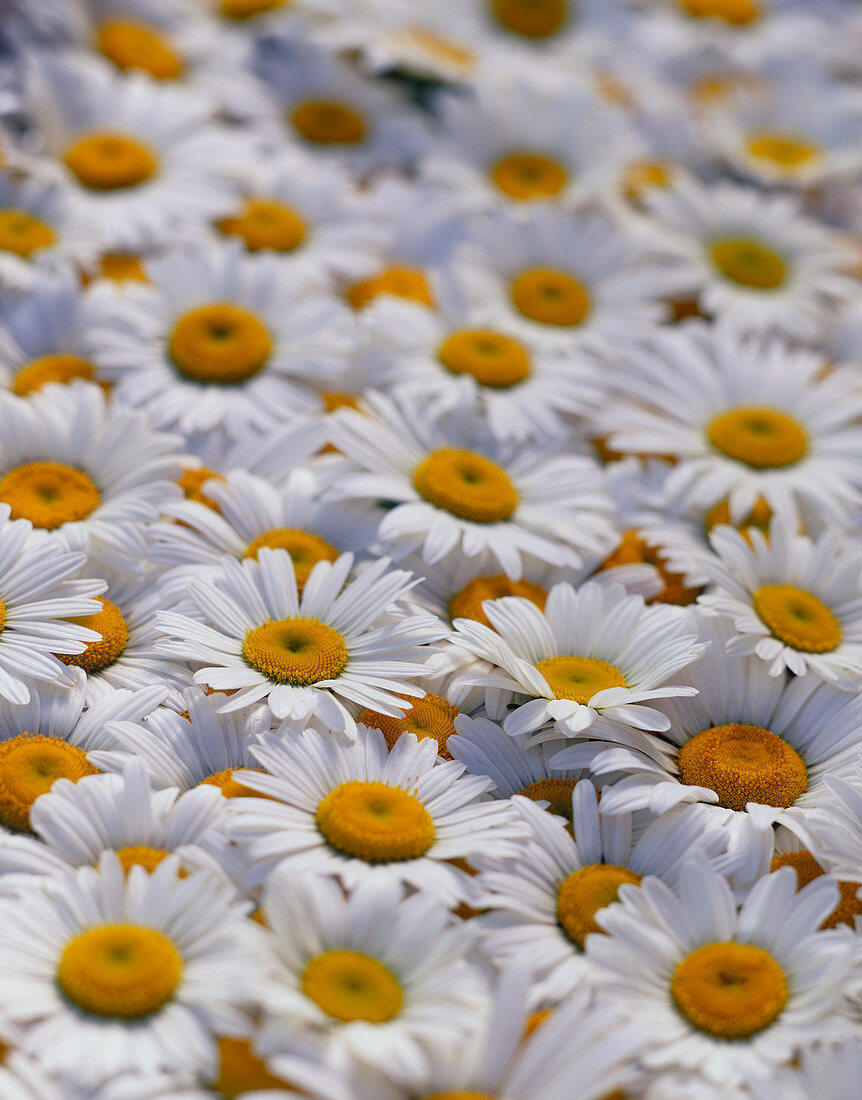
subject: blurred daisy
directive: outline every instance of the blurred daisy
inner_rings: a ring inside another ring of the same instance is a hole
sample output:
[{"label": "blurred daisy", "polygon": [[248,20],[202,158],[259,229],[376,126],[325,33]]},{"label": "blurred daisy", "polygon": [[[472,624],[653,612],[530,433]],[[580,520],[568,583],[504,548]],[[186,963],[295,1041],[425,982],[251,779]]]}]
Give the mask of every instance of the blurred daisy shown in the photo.
[{"label": "blurred daisy", "polygon": [[378,535],[389,551],[401,556],[421,549],[423,559],[432,565],[457,548],[468,558],[491,553],[509,577],[520,576],[523,554],[560,566],[581,566],[585,555],[599,555],[614,542],[609,519],[610,501],[601,490],[599,470],[586,458],[562,455],[554,445],[519,447],[488,442],[471,415],[429,418],[423,404],[405,399],[397,402],[378,394],[365,396],[370,415],[347,409],[338,410],[332,429],[333,443],[346,458],[334,463],[328,473],[332,501],[365,499],[395,504],[381,522]]},{"label": "blurred daisy", "polygon": [[828,866],[832,874],[852,881],[858,887],[862,882],[862,847],[859,842],[862,837],[862,760],[858,751],[847,777],[831,776],[826,781],[827,790],[819,805],[806,817],[805,825],[818,859]]},{"label": "blurred daisy", "polygon": [[403,696],[421,696],[423,691],[410,682],[422,675],[429,650],[423,648],[443,635],[442,625],[428,615],[404,615],[396,621],[386,612],[412,587],[411,574],[390,568],[388,559],[378,559],[348,582],[354,556],[345,553],[334,562],[323,561],[314,566],[298,597],[294,565],[287,551],[262,548],[256,558],[238,562],[224,557],[219,576],[190,581],[187,594],[201,620],[165,611],[157,617],[165,639],[156,645],[159,652],[203,664],[194,679],[217,690],[234,690],[218,707],[225,713],[265,699],[275,716],[300,727],[314,718],[334,731],[354,737],[356,727],[351,705],[368,706],[384,714],[399,715],[406,708]]},{"label": "blurred daisy", "polygon": [[604,33],[620,35],[624,30],[626,19],[625,6],[616,0],[582,0],[578,4],[572,0],[471,0],[482,19],[485,31],[494,46],[504,46],[513,51],[512,63],[524,64],[527,59],[539,69],[555,52],[573,46],[585,49]]},{"label": "blurred daisy", "polygon": [[805,1045],[791,1065],[767,1077],[753,1076],[744,1083],[754,1100],[808,1100],[812,1097],[828,1096],[833,1100],[854,1100],[862,1073],[862,1042],[855,1037],[840,1044]]},{"label": "blurred daisy", "polygon": [[600,718],[614,727],[630,727],[625,736],[640,737],[639,730],[667,730],[669,719],[649,705],[653,700],[697,694],[693,687],[667,683],[668,679],[694,661],[705,649],[680,617],[663,607],[646,608],[641,597],[627,595],[621,586],[589,582],[578,590],[563,582],[550,589],[543,611],[527,598],[508,597],[483,604],[493,629],[468,619],[455,620],[456,642],[495,666],[491,673],[468,673],[463,680],[495,689],[493,718],[505,716],[502,728],[513,737],[531,734],[530,744],[580,735]]},{"label": "blurred daisy", "polygon": [[487,778],[466,776],[462,763],[439,760],[434,740],[403,733],[390,752],[382,732],[368,728],[362,738],[350,744],[309,728],[290,740],[275,734],[263,735],[251,752],[267,773],[240,772],[237,779],[266,798],[238,799],[232,803],[231,834],[247,855],[255,881],[263,881],[282,861],[293,875],[311,871],[337,875],[349,891],[364,880],[374,885],[396,881],[433,894],[450,905],[471,897],[472,879],[457,863],[481,853],[504,860],[517,854],[524,831],[508,801],[484,799],[492,783]]}]

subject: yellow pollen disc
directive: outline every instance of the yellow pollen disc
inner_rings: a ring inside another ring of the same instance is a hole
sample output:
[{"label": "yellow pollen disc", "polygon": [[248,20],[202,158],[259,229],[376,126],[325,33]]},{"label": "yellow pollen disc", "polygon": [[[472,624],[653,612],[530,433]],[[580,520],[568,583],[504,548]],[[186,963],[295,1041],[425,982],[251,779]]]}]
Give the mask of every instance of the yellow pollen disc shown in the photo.
[{"label": "yellow pollen disc", "polygon": [[109,191],[129,188],[142,184],[155,175],[158,169],[158,162],[155,154],[138,140],[121,133],[104,131],[85,135],[68,148],[63,158],[66,165],[84,187],[98,191]]},{"label": "yellow pollen disc", "polygon": [[[862,915],[862,899],[857,898],[856,894],[860,886],[859,882],[839,881],[840,900],[838,905],[822,923],[820,927],[824,929],[836,928],[840,923],[855,928],[855,918]],[[775,856],[771,862],[770,871],[775,871],[784,866],[790,866],[796,871],[798,884],[797,888],[801,889],[810,882],[825,874],[825,870],[811,853],[804,849],[799,851],[782,853]]]},{"label": "yellow pollen disc", "polygon": [[[201,780],[201,784],[213,785],[219,788],[223,796],[227,798],[242,797],[250,797],[267,798],[267,796],[258,791],[246,786],[234,778],[235,768],[229,768],[210,775]],[[242,770],[263,772],[262,768],[250,768],[244,765]]]},{"label": "yellow pollen disc", "polygon": [[66,354],[52,354],[31,361],[18,371],[12,383],[12,391],[20,397],[40,389],[44,385],[51,382],[68,383],[75,379],[84,379],[90,381],[94,380],[94,368],[90,362],[78,356]]},{"label": "yellow pollen disc", "polygon": [[488,330],[466,330],[453,333],[443,342],[438,351],[439,362],[454,375],[470,374],[480,385],[494,389],[507,389],[522,382],[531,374],[530,355],[521,343],[505,335]]},{"label": "yellow pollen disc", "polygon": [[286,5],[290,0],[219,0],[219,12],[222,17],[234,21],[241,22],[276,10]]},{"label": "yellow pollen disc", "polygon": [[290,120],[300,136],[310,143],[321,145],[359,145],[367,136],[367,124],[361,115],[349,105],[334,100],[324,99],[310,99],[299,104],[290,112]]},{"label": "yellow pollen disc", "polygon": [[223,234],[240,237],[251,252],[267,249],[279,252],[292,252],[302,244],[306,236],[305,222],[293,209],[277,201],[263,198],[249,198],[241,215],[218,220],[217,225]]},{"label": "yellow pollen disc", "polygon": [[198,307],[185,313],[176,321],[169,339],[168,350],[175,367],[187,379],[204,384],[233,385],[245,382],[257,375],[266,365],[272,350],[272,342],[267,328],[256,314],[225,302],[217,302]]},{"label": "yellow pollen disc", "polygon": [[400,1012],[403,1001],[402,987],[396,975],[382,962],[363,953],[349,950],[330,950],[312,958],[307,965],[301,981],[302,992],[315,1002],[331,1018],[344,1022],[363,1021],[380,1024],[391,1020]]},{"label": "yellow pollen disc", "polygon": [[434,304],[430,288],[424,273],[420,269],[405,267],[391,267],[373,277],[360,281],[349,288],[346,296],[353,309],[360,309],[379,296],[386,294],[406,299],[430,307]]},{"label": "yellow pollen disc", "polygon": [[100,260],[101,274],[106,278],[120,282],[129,280],[134,281],[147,282],[149,281],[139,256],[129,253],[117,253],[105,253]]},{"label": "yellow pollen disc", "polygon": [[586,287],[577,279],[566,273],[551,269],[537,268],[523,271],[512,280],[511,295],[514,306],[525,317],[538,323],[562,327],[576,327],[583,323],[591,310],[591,297]]},{"label": "yellow pollen disc", "polygon": [[808,450],[808,435],[799,423],[784,413],[774,409],[758,407],[734,408],[720,414],[709,423],[706,434],[710,445],[728,457],[756,469],[782,468],[793,465],[805,457]]},{"label": "yellow pollen disc", "polygon": [[560,655],[543,659],[537,662],[535,667],[543,675],[556,698],[575,701],[582,705],[587,705],[592,697],[600,691],[615,687],[628,687],[627,682],[621,671],[610,663],[599,659],[577,655]]},{"label": "yellow pollen disc", "polygon": [[256,1090],[281,1090],[294,1091],[288,1082],[269,1071],[264,1060],[255,1053],[248,1039],[223,1037],[218,1040],[219,1060],[218,1077],[209,1084],[215,1094],[228,1100],[234,1100]]},{"label": "yellow pollen disc", "polygon": [[716,19],[737,26],[746,26],[756,21],[761,16],[761,6],[758,0],[679,0],[680,6],[685,13],[693,18]]},{"label": "yellow pollen disc", "polygon": [[271,620],[249,631],[246,635],[242,649],[243,656],[248,665],[276,683],[305,686],[337,678],[345,668],[348,660],[348,652],[343,636],[327,624],[315,618],[299,617],[282,620]]},{"label": "yellow pollen disc", "polygon": [[491,10],[499,24],[509,32],[531,39],[545,39],[553,36],[561,30],[567,21],[569,12],[567,0],[490,0]]},{"label": "yellow pollen disc", "polygon": [[35,734],[23,733],[0,743],[0,823],[10,829],[29,831],[29,810],[37,798],[50,790],[56,780],[63,778],[76,782],[83,776],[97,774],[97,769],[89,764],[83,751],[59,738]]},{"label": "yellow pollen disc", "polygon": [[439,755],[445,759],[453,759],[446,746],[449,737],[455,733],[454,719],[460,714],[459,708],[437,694],[428,694],[421,699],[411,700],[410,709],[400,718],[383,715],[368,708],[364,709],[358,719],[360,723],[383,732],[387,746],[391,750],[400,736],[406,732],[413,733],[420,739],[430,737],[437,742]]},{"label": "yellow pollen disc", "polygon": [[153,871],[170,853],[166,850],[143,845],[135,845],[118,849],[116,854],[124,870],[127,874],[132,866],[142,866],[148,873]]},{"label": "yellow pollen disc", "polygon": [[648,191],[667,187],[671,178],[671,167],[668,161],[640,161],[629,165],[623,177],[622,186],[625,197],[632,202],[636,202]]},{"label": "yellow pollen disc", "polygon": [[771,860],[770,872],[774,872],[784,866],[791,866],[797,873],[797,888],[801,889],[808,884],[825,873],[824,869],[808,850],[803,849],[798,851],[791,851],[778,854]]},{"label": "yellow pollen disc", "polygon": [[100,25],[97,35],[97,46],[100,52],[121,71],[135,70],[144,71],[157,80],[174,80],[183,74],[183,60],[171,47],[164,37],[147,25],[135,22],[111,21]]},{"label": "yellow pollen disc", "polygon": [[594,864],[582,868],[568,875],[559,887],[556,910],[558,923],[571,941],[583,950],[585,937],[591,933],[602,933],[601,929],[595,920],[596,913],[618,899],[619,887],[624,884],[640,885],[641,876],[628,868],[605,864]]},{"label": "yellow pollen disc", "polygon": [[731,723],[710,728],[695,735],[679,751],[677,760],[682,784],[709,788],[717,793],[720,806],[743,812],[748,802],[787,808],[808,789],[807,769],[802,758],[788,742],[770,731],[759,726]]},{"label": "yellow pollen disc", "polygon": [[467,1090],[458,1090],[454,1091],[440,1092],[423,1096],[420,1100],[495,1100],[495,1098],[490,1094]]},{"label": "yellow pollen disc", "polygon": [[203,492],[203,485],[208,481],[214,479],[220,481],[226,480],[222,475],[206,467],[186,468],[177,482],[187,499],[192,500],[205,505],[216,512],[220,511],[218,504]]},{"label": "yellow pollen disc", "polygon": [[551,158],[539,154],[523,152],[511,154],[497,161],[490,170],[491,179],[499,190],[513,199],[524,201],[534,200],[552,197],[560,193],[566,185],[568,176],[566,168]]},{"label": "yellow pollen disc", "polygon": [[[771,509],[763,498],[759,498],[751,510],[735,528],[751,545],[751,540],[749,532],[751,528],[757,528],[768,540],[769,532],[769,525],[773,514]],[[717,526],[730,524],[730,515],[729,504],[727,500],[723,500],[714,505],[707,514],[704,521],[704,526],[707,534]]]},{"label": "yellow pollen disc", "polygon": [[744,1039],[763,1031],[779,1017],[788,1000],[788,986],[784,972],[776,960],[766,951],[753,945],[725,942],[704,945],[691,952],[676,967],[671,982],[671,994],[677,1010],[696,1029],[723,1039]]},{"label": "yellow pollen disc", "polygon": [[775,290],[786,282],[788,271],[784,258],[777,252],[756,240],[744,238],[727,238],[714,241],[709,248],[709,256],[720,274],[732,282],[752,290]]},{"label": "yellow pollen disc", "polygon": [[548,591],[539,584],[523,580],[513,581],[503,574],[490,576],[480,576],[471,581],[451,597],[448,607],[449,618],[453,621],[457,618],[467,618],[477,621],[490,628],[491,626],[483,607],[485,601],[510,596],[526,598],[544,611]]},{"label": "yellow pollen disc", "polygon": [[747,142],[747,149],[750,155],[758,159],[767,160],[782,168],[791,169],[796,168],[808,162],[818,154],[818,147],[787,134],[762,132],[750,136]]},{"label": "yellow pollen disc", "polygon": [[37,528],[53,530],[67,523],[83,520],[99,506],[100,494],[90,477],[82,471],[60,463],[47,461],[29,463],[13,469],[0,478],[0,499],[11,507],[11,519],[27,519]]},{"label": "yellow pollen disc", "polygon": [[86,650],[80,654],[63,654],[57,656],[63,663],[79,667],[90,673],[99,672],[113,664],[124,652],[128,643],[128,630],[123,614],[116,605],[105,599],[97,597],[102,606],[100,611],[92,615],[75,617],[66,620],[96,631],[102,635],[101,641],[89,643]]},{"label": "yellow pollen disc", "polygon": [[98,1016],[128,1020],[141,1019],[154,1013],[170,1001],[181,979],[183,967],[182,958],[170,939],[155,929],[129,924],[108,924],[91,929],[76,936],[67,943],[58,965],[57,982],[65,997],[84,1011]]},{"label": "yellow pollen disc", "polygon": [[339,550],[315,534],[297,529],[287,528],[276,528],[259,535],[249,545],[243,556],[256,559],[261,548],[283,549],[287,551],[293,562],[296,577],[297,589],[301,592],[314,566],[322,561],[335,562],[339,556]]},{"label": "yellow pollen disc", "polygon": [[760,587],[751,597],[755,612],[778,640],[798,650],[814,653],[832,652],[842,641],[842,631],[839,621],[830,609],[820,600],[809,592],[791,585],[781,584],[771,584]]},{"label": "yellow pollen disc", "polygon": [[344,854],[371,863],[411,860],[421,857],[434,843],[435,829],[433,820],[427,809],[417,797],[399,788],[389,786],[383,782],[354,780],[341,784],[328,793],[318,806],[316,819],[319,830],[331,847]]},{"label": "yellow pollen disc", "polygon": [[573,815],[572,798],[576,780],[572,778],[558,777],[550,777],[544,780],[532,782],[517,793],[532,800],[539,801],[543,800],[549,802],[548,811],[571,820]]},{"label": "yellow pollen disc", "polygon": [[52,228],[26,211],[14,209],[0,210],[0,251],[11,252],[25,259],[40,249],[50,246],[56,242],[56,234]]},{"label": "yellow pollen disc", "polygon": [[359,410],[359,403],[356,395],[344,392],[332,391],[319,392],[327,412],[333,412],[339,408],[350,408],[355,410]]},{"label": "yellow pollen disc", "polygon": [[665,559],[657,549],[649,544],[634,529],[623,533],[620,545],[605,561],[598,571],[603,571],[620,566],[638,563],[650,564],[658,570],[664,585],[661,591],[646,601],[650,604],[661,603],[683,606],[693,604],[702,590],[698,588],[690,588],[685,585],[683,574],[672,572],[666,568]]},{"label": "yellow pollen disc", "polygon": [[496,523],[508,520],[515,511],[518,503],[518,493],[505,470],[483,455],[471,451],[453,448],[440,448],[427,456],[416,468],[413,475],[413,484],[418,493],[431,504],[463,519],[478,523]]}]

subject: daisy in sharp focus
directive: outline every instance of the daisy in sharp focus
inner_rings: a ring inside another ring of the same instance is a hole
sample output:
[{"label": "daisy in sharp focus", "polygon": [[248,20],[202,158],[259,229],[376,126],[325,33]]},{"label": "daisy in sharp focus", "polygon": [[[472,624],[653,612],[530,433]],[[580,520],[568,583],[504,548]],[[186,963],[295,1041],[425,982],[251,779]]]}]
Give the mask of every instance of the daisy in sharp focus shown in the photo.
[{"label": "daisy in sharp focus", "polygon": [[351,744],[310,728],[289,739],[277,734],[263,735],[251,753],[266,772],[239,772],[236,779],[267,798],[237,799],[231,802],[230,834],[246,855],[253,880],[261,882],[283,861],[292,873],[317,872],[336,875],[348,890],[363,882],[403,882],[453,905],[473,896],[473,880],[458,864],[481,853],[504,860],[518,854],[525,830],[508,801],[486,799],[492,781],[484,777],[467,776],[462,763],[439,760],[434,740],[403,733],[390,751],[382,732],[370,728]]},{"label": "daisy in sharp focus", "polygon": [[670,454],[677,461],[664,483],[663,494],[704,512],[726,499],[730,524],[738,524],[761,502],[793,523],[805,512],[844,526],[851,511],[859,507],[862,448],[857,425],[862,407],[862,396],[855,374],[847,368],[825,372],[822,355],[802,349],[792,349],[782,341],[741,337],[728,325],[709,326],[691,320],[676,330],[653,333],[637,350],[629,349],[618,364],[616,384],[620,396],[597,417],[612,449],[653,456]]},{"label": "daisy in sharp focus", "polygon": [[618,905],[609,907],[597,917],[606,935],[590,937],[585,957],[597,976],[647,1042],[641,1056],[648,1069],[692,1071],[708,1083],[735,1089],[747,1075],[768,1076],[814,1041],[833,1041],[849,1035],[852,1025],[842,1009],[841,996],[850,960],[851,945],[831,932],[817,931],[820,921],[833,909],[839,893],[835,884],[821,878],[795,895],[795,875],[787,868],[765,877],[755,885],[738,912],[726,880],[696,860],[688,860],[681,870],[676,891],[654,877],[636,889],[623,884]]},{"label": "daisy in sharp focus", "polygon": [[466,673],[463,680],[494,690],[492,718],[504,716],[503,729],[512,736],[531,735],[530,743],[581,736],[599,719],[639,742],[645,730],[667,730],[668,719],[650,705],[654,700],[697,694],[689,684],[690,672],[682,675],[683,684],[668,684],[668,680],[700,656],[704,647],[677,614],[665,607],[646,608],[641,597],[628,595],[621,586],[589,582],[577,590],[565,582],[551,588],[543,611],[527,598],[507,597],[483,604],[492,629],[472,620],[456,619],[454,641],[495,666],[490,672]]},{"label": "daisy in sharp focus", "polygon": [[318,289],[297,269],[289,268],[274,254],[247,256],[238,241],[177,249],[147,265],[152,285],[121,293],[105,285],[94,307],[93,339],[96,359],[105,376],[115,382],[118,400],[145,411],[157,425],[174,427],[185,433],[199,433],[223,427],[230,439],[240,438],[250,431],[272,429],[285,414],[315,412],[321,403],[309,386],[334,375],[352,349],[352,319],[347,308]]},{"label": "daisy in sharp focus", "polygon": [[444,635],[444,626],[428,615],[406,614],[396,619],[387,613],[413,585],[411,574],[390,568],[389,559],[378,559],[348,582],[354,555],[345,553],[334,562],[323,561],[315,565],[298,596],[294,564],[286,550],[263,547],[255,559],[223,559],[220,575],[189,582],[188,597],[200,619],[165,611],[157,617],[165,637],[156,647],[162,653],[201,664],[194,681],[218,690],[234,690],[217,708],[224,713],[265,700],[275,716],[300,727],[313,719],[334,731],[355,737],[354,706],[369,706],[384,714],[400,715],[406,708],[403,696],[420,696],[425,693],[412,682],[423,674],[430,644]]},{"label": "daisy in sharp focus", "polygon": [[377,535],[388,551],[401,556],[421,550],[423,559],[432,565],[457,548],[468,558],[491,553],[508,576],[519,577],[524,554],[555,565],[579,567],[587,556],[600,555],[613,544],[609,499],[602,490],[599,469],[586,457],[563,455],[555,444],[527,448],[491,442],[467,410],[431,419],[422,404],[404,397],[398,401],[376,394],[366,395],[367,413],[341,408],[334,418],[332,440],[345,459],[335,460],[327,472],[330,499],[337,502],[361,499],[394,504],[381,522]]}]

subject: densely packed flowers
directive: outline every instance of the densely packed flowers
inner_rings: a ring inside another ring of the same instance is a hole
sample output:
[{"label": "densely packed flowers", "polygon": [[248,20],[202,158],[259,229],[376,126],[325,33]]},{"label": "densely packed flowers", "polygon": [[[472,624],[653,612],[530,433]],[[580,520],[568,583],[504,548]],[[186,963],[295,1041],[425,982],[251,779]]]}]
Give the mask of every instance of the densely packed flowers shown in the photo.
[{"label": "densely packed flowers", "polygon": [[858,1100],[862,1087],[862,25],[856,0],[5,0],[0,24],[0,1100]]}]

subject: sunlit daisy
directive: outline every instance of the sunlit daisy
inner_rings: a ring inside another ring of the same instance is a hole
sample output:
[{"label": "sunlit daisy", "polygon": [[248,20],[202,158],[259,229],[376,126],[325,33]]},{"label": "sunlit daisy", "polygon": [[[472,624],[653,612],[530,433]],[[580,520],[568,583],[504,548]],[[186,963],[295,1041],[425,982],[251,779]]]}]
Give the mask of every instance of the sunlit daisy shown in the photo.
[{"label": "sunlit daisy", "polygon": [[562,455],[554,444],[527,448],[485,440],[481,427],[470,417],[429,417],[424,404],[406,399],[398,402],[377,394],[365,397],[370,415],[342,408],[335,417],[331,437],[345,459],[332,465],[330,493],[333,500],[388,501],[394,505],[379,525],[378,537],[388,550],[401,556],[421,549],[423,559],[432,564],[458,548],[467,557],[493,553],[504,573],[513,578],[520,576],[524,554],[558,566],[580,566],[586,556],[600,555],[614,543],[609,517],[610,500],[602,491],[599,469],[585,457]]},{"label": "sunlit daisy", "polygon": [[439,760],[434,740],[404,733],[390,751],[381,730],[367,729],[362,738],[350,744],[309,728],[299,736],[286,739],[278,735],[263,735],[251,752],[266,773],[240,772],[236,778],[266,798],[238,799],[232,802],[232,834],[247,854],[255,878],[261,882],[282,860],[292,872],[318,871],[337,875],[348,889],[365,880],[377,882],[398,881],[433,893],[451,905],[471,895],[472,878],[456,864],[481,852],[504,860],[517,853],[524,830],[508,801],[485,799],[492,782],[485,777],[466,776],[463,763]]}]

